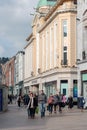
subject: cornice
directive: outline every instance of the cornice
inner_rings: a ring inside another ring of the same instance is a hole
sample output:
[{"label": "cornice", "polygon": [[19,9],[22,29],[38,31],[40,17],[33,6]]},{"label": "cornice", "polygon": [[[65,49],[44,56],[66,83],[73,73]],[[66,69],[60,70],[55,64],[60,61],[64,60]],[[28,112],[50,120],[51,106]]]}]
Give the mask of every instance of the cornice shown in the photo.
[{"label": "cornice", "polygon": [[36,38],[33,36],[29,39],[28,44],[23,48],[26,49],[29,45],[31,42],[32,44],[32,41]]},{"label": "cornice", "polygon": [[72,12],[75,13],[77,13],[77,9],[75,8],[72,8],[68,9],[64,9],[58,10],[48,19],[44,25],[37,30],[38,34],[39,33],[50,23],[51,23],[54,18],[55,17],[59,14]]},{"label": "cornice", "polygon": [[55,10],[65,2],[71,1],[75,1],[73,0],[57,0],[57,2],[55,4],[48,13],[45,18],[46,21],[50,16],[51,16],[54,11],[55,13]]},{"label": "cornice", "polygon": [[65,74],[63,73],[67,74],[71,74],[69,73],[73,74],[77,74],[77,68],[76,67],[72,67],[70,68],[55,68],[42,73],[36,76],[32,77],[31,77],[24,79],[24,83],[27,83],[28,81],[28,83],[35,80],[42,79],[49,76],[54,76],[56,73],[56,75],[59,74]]}]

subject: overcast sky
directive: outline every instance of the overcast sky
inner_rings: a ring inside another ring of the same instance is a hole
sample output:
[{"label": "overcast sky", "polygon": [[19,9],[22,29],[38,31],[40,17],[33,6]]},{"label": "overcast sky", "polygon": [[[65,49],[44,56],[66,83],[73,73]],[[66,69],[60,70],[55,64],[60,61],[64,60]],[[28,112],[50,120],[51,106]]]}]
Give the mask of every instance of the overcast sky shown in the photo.
[{"label": "overcast sky", "polygon": [[26,44],[27,44],[26,39],[32,31],[31,29],[32,19],[33,21],[33,16],[30,15],[30,13],[35,13],[35,10],[32,8],[36,7],[37,4],[39,0],[0,0],[0,57],[10,57],[14,56],[17,52],[23,49]]}]

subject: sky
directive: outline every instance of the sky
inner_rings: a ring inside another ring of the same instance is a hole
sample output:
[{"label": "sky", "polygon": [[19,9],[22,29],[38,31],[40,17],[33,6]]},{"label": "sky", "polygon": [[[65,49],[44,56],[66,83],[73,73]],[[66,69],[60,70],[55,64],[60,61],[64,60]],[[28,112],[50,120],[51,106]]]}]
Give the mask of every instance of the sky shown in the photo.
[{"label": "sky", "polygon": [[32,29],[31,27],[34,16],[29,14],[33,13],[33,14],[35,13],[35,9],[34,8],[36,7],[39,0],[0,0],[0,57],[9,57],[9,58],[14,56],[17,52],[23,50],[23,49],[27,43],[26,40],[27,37],[32,33]]}]

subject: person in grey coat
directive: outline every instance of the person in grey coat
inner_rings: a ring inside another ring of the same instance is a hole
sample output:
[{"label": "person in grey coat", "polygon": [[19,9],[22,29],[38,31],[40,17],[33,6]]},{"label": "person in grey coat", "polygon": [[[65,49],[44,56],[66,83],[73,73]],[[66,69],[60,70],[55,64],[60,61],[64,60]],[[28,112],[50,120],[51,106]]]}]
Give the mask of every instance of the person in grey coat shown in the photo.
[{"label": "person in grey coat", "polygon": [[41,118],[45,116],[45,105],[47,101],[47,97],[43,90],[41,90],[41,92],[38,97],[38,102],[41,115]]}]

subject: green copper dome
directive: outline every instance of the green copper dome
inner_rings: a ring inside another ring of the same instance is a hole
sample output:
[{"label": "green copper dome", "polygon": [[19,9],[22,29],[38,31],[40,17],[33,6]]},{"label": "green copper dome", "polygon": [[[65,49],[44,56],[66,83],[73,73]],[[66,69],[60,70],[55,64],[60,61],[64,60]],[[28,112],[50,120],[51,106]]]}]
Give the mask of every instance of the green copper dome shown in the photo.
[{"label": "green copper dome", "polygon": [[37,7],[38,8],[45,6],[54,6],[54,4],[58,1],[56,0],[39,0]]}]

